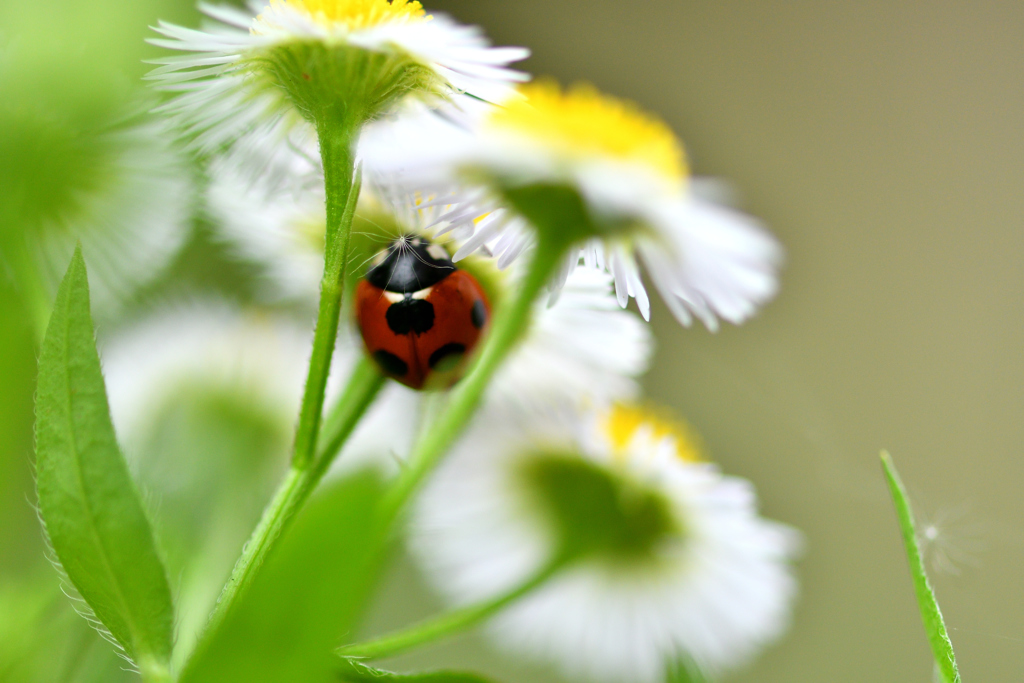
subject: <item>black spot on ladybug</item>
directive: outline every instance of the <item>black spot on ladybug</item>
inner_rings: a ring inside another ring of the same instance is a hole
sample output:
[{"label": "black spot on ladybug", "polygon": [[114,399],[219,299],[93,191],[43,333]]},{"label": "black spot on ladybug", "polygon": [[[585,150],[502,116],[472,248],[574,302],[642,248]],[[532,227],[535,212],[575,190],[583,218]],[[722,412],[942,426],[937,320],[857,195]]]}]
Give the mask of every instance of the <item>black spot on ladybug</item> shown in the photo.
[{"label": "black spot on ladybug", "polygon": [[471,321],[474,327],[481,329],[487,321],[487,311],[485,305],[481,299],[476,299],[471,310]]},{"label": "black spot on ladybug", "polygon": [[396,355],[385,350],[378,350],[373,353],[374,358],[378,364],[386,373],[401,377],[405,375],[408,371],[408,364]]},{"label": "black spot on ladybug", "polygon": [[368,271],[365,277],[371,284],[387,291],[408,294],[435,285],[456,270],[454,263],[447,257],[436,258],[437,248],[431,250],[431,242],[412,236],[405,236],[395,241],[384,254],[383,260]]},{"label": "black spot on ladybug", "polygon": [[431,329],[434,323],[435,315],[433,305],[424,299],[415,299],[408,296],[402,300],[391,305],[386,312],[386,319],[388,326],[394,334],[403,335],[411,333],[421,334]]},{"label": "black spot on ladybug", "polygon": [[454,356],[460,356],[465,352],[466,348],[463,344],[455,343],[448,343],[435,350],[430,356],[428,360],[428,364],[431,369],[435,368],[438,364],[447,359]]}]

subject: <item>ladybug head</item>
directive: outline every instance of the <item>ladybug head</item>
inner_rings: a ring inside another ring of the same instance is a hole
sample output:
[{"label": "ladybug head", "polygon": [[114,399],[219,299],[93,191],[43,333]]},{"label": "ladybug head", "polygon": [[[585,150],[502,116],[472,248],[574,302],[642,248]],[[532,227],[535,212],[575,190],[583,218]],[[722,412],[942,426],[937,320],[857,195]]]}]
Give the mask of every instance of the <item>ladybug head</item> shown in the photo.
[{"label": "ladybug head", "polygon": [[373,264],[366,275],[366,280],[371,284],[387,291],[407,294],[433,286],[455,271],[456,267],[445,250],[440,246],[419,235],[403,235],[394,241],[374,258]]}]

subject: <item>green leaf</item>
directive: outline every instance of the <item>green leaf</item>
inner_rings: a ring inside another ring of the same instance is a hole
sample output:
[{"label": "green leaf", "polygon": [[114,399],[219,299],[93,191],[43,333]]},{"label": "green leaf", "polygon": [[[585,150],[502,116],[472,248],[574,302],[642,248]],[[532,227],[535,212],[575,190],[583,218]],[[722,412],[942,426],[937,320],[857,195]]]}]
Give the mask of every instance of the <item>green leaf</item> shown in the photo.
[{"label": "green leaf", "polygon": [[398,674],[374,668],[352,659],[345,658],[336,679],[345,683],[369,683],[394,681],[398,683],[491,683],[490,680],[475,674],[462,672],[440,671],[424,673],[404,674]]},{"label": "green leaf", "polygon": [[314,498],[281,537],[247,591],[227,613],[217,630],[203,638],[181,677],[181,683],[281,683],[287,681],[322,683],[337,680],[338,658],[334,650],[351,631],[373,583],[380,554],[381,529],[374,514],[381,491],[377,476],[362,472],[345,479]]},{"label": "green leaf", "polygon": [[914,517],[905,489],[888,453],[882,450],[880,456],[890,491],[894,501],[917,598],[922,618],[930,643],[939,675],[944,683],[960,683],[961,679],[958,671],[952,646],[940,609],[925,571],[916,536]]},{"label": "green leaf", "polygon": [[171,592],[140,498],[117,442],[111,420],[91,321],[86,267],[77,249],[58,292],[41,350],[36,405],[36,456],[38,503],[49,539],[66,575],[98,619],[131,658],[145,670],[152,665],[165,668],[172,647],[173,611]]}]

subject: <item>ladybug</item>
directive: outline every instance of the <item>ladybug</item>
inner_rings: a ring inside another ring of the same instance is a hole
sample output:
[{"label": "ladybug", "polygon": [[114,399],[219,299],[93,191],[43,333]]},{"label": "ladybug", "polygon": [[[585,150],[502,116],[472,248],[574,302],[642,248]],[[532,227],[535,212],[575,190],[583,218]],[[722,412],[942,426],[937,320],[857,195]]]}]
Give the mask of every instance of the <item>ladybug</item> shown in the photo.
[{"label": "ladybug", "polygon": [[445,249],[421,236],[406,235],[397,239],[376,256],[372,266],[358,284],[355,296],[356,317],[366,349],[385,374],[414,389],[421,389],[429,382],[430,386],[449,385],[457,380],[465,359],[479,339],[490,317],[490,307],[484,290],[473,276],[455,266]]}]

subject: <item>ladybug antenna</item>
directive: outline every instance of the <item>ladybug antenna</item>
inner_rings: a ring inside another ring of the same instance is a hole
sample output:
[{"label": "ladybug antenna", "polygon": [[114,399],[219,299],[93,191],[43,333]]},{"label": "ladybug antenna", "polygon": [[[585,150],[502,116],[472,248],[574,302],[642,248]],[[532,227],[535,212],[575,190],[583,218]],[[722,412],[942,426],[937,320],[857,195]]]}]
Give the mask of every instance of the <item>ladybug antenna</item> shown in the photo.
[{"label": "ladybug antenna", "polygon": [[[405,251],[410,251],[417,256],[415,250],[411,247],[411,242],[414,236],[407,233],[401,235],[390,244],[387,250],[389,253],[394,252],[398,252],[401,256]],[[395,273],[393,269],[389,274],[387,282],[384,288],[386,291],[390,286]]]},{"label": "ladybug antenna", "polygon": [[[440,265],[431,262],[426,259],[415,249],[410,246],[412,253],[416,259],[426,266],[431,268],[442,269],[451,269],[451,266],[447,265]],[[427,238],[419,235],[411,235],[405,236],[411,244],[412,239],[418,238],[424,242],[429,246],[436,244]]]},{"label": "ladybug antenna", "polygon": [[362,259],[358,264],[354,264],[356,257],[355,253],[350,255],[350,261],[349,265],[354,267],[360,273],[366,265],[372,263],[376,259],[379,252],[374,252]]}]

